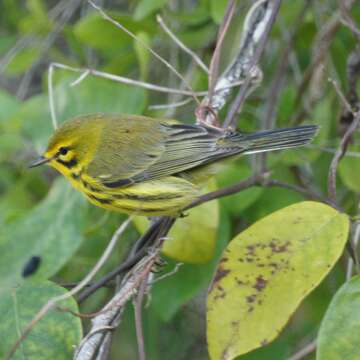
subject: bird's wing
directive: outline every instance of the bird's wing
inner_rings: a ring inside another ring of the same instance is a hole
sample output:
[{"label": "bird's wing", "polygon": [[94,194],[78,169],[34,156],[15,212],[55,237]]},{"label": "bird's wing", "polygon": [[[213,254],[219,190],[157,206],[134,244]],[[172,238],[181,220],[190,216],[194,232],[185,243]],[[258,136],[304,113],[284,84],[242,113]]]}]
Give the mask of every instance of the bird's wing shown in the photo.
[{"label": "bird's wing", "polygon": [[223,157],[225,153],[229,156],[230,152],[219,144],[224,134],[219,130],[211,128],[206,128],[202,126],[181,124],[164,124],[167,135],[165,142],[165,149],[161,157],[147,168],[143,173],[139,174],[135,177],[135,181],[142,181],[148,179],[154,179],[179,173],[190,170],[213,161],[218,158]]},{"label": "bird's wing", "polygon": [[94,158],[88,168],[89,175],[98,179],[105,185],[109,187],[118,187],[180,173],[210,162],[225,155],[230,155],[232,150],[219,145],[219,140],[224,135],[220,130],[194,125],[177,124],[173,122],[161,122],[153,119],[142,117],[127,117],[125,120],[112,125],[113,130],[105,132]]},{"label": "bird's wing", "polygon": [[166,132],[162,130],[160,123],[154,119],[138,116],[127,116],[122,117],[114,115],[103,120],[105,124],[103,129],[93,157],[86,170],[91,177],[105,184],[113,184],[114,187],[127,185],[133,183],[133,177],[143,172],[161,157],[165,149]]}]

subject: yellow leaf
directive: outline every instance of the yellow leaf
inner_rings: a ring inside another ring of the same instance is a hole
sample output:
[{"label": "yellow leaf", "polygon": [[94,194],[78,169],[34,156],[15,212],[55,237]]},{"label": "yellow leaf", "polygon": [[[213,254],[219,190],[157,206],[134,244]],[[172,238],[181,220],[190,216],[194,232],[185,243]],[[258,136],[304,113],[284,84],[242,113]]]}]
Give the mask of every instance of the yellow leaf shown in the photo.
[{"label": "yellow leaf", "polygon": [[322,203],[306,201],[289,206],[273,213],[254,224],[233,239],[225,250],[221,259],[208,297],[207,308],[207,335],[210,357],[214,360],[228,360],[267,344],[278,335],[302,300],[313,288],[317,286],[333,266],[341,254],[348,236],[349,222],[347,216]]},{"label": "yellow leaf", "polygon": [[[165,242],[163,248],[163,254],[178,261],[189,263],[203,263],[211,260],[214,254],[219,218],[219,207],[217,201],[210,201],[186,212],[186,216],[177,220],[174,226],[169,233],[168,238]],[[133,220],[136,226],[143,233],[148,226],[149,221],[144,217],[137,217]],[[214,190],[214,181],[211,185],[207,187],[207,191]]]}]

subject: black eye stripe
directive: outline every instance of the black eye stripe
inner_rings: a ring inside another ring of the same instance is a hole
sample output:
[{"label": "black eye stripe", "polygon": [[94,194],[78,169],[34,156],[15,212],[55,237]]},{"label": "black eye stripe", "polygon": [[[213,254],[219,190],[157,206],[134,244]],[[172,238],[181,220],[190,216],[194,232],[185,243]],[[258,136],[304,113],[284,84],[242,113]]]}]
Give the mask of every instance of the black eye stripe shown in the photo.
[{"label": "black eye stripe", "polygon": [[75,167],[78,163],[76,159],[77,158],[73,158],[67,161],[59,159],[58,157],[56,160],[59,164],[60,163],[69,169]]}]

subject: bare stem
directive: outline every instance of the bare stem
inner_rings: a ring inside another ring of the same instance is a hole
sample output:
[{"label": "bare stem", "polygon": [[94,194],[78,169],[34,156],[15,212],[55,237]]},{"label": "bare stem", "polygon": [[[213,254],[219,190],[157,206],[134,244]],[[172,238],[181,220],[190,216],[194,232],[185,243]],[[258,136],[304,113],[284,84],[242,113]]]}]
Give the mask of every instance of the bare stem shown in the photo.
[{"label": "bare stem", "polygon": [[224,128],[236,128],[236,115],[241,108],[249,92],[251,86],[254,68],[258,63],[267,43],[268,37],[274,23],[280,7],[281,0],[277,0],[269,1],[263,1],[264,10],[263,8],[264,14],[260,13],[261,9],[258,10],[260,14],[256,15],[261,19],[254,18],[253,21],[260,22],[261,26],[256,24],[259,34],[257,34],[259,44],[255,51],[247,68],[247,74],[244,85],[241,87],[239,92],[229,110],[223,125]]},{"label": "bare stem", "polygon": [[[149,90],[161,92],[169,94],[169,93],[187,96],[191,96],[194,94],[186,90],[177,89],[161,86],[116,75],[88,68],[78,68],[59,63],[51,63],[49,67],[48,82],[49,100],[49,104],[52,122],[55,129],[57,126],[57,121],[55,101],[53,87],[53,73],[55,68],[66,70],[78,73],[81,75],[69,85],[72,86],[76,86],[89,75],[113,81],[133,86],[144,88]],[[244,83],[241,81],[237,81],[227,85],[228,89],[236,87]],[[204,91],[195,92],[195,95],[200,96],[205,96],[208,92],[204,90]],[[188,99],[179,105],[175,104],[176,106],[180,106],[190,101]]]},{"label": "bare stem", "polygon": [[341,140],[339,147],[332,160],[329,168],[328,181],[328,194],[330,199],[336,204],[336,178],[338,165],[341,159],[344,155],[348,147],[350,139],[357,129],[359,125],[360,121],[360,111],[358,111],[354,114],[354,118],[351,124],[348,128]]},{"label": "bare stem", "polygon": [[131,37],[147,50],[156,58],[160,61],[176,75],[186,86],[189,92],[196,102],[199,104],[200,102],[197,97],[189,83],[186,80],[169,62],[162,57],[150,47],[143,41],[129,30],[106,13],[101,7],[95,4],[90,0],[88,0],[92,7],[96,9],[101,15],[104,19],[110,22],[123,31]]},{"label": "bare stem", "polygon": [[209,80],[208,106],[212,107],[212,100],[214,93],[215,88],[218,78],[219,66],[221,54],[221,51],[224,39],[229,27],[235,11],[235,0],[229,0],[225,13],[224,18],[219,30],[215,50],[214,50],[210,65]]},{"label": "bare stem", "polygon": [[[360,239],[360,222],[356,222],[354,226],[355,228],[353,234],[353,238],[351,244],[353,252],[355,256],[355,260],[357,260],[357,267],[356,269],[359,273],[359,261],[357,257],[357,247],[359,243]],[[346,279],[349,280],[351,279],[353,272],[354,265],[354,261],[350,255],[347,266]]]},{"label": "bare stem", "polygon": [[315,351],[316,349],[316,340],[313,340],[313,341],[304,347],[296,353],[289,358],[287,359],[290,360],[300,360],[304,358]]},{"label": "bare stem", "polygon": [[138,293],[136,298],[135,298],[133,302],[134,306],[135,320],[135,324],[139,356],[139,360],[144,360],[146,359],[145,352],[145,347],[143,331],[142,316],[142,309],[144,296],[147,286],[149,275],[148,273],[148,276],[144,279],[139,287]]},{"label": "bare stem", "polygon": [[208,68],[197,54],[187,47],[170,29],[166,24],[160,15],[158,14],[156,17],[157,21],[166,34],[175,42],[175,44],[191,57],[194,61],[201,69],[205,71],[206,74],[209,74],[209,70]]}]

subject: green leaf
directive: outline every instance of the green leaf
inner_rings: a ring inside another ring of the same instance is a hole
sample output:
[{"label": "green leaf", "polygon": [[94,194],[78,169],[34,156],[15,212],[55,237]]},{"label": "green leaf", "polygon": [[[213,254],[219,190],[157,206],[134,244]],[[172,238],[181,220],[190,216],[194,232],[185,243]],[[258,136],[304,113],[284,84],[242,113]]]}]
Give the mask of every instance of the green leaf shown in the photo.
[{"label": "green leaf", "polygon": [[[335,117],[335,113],[332,106],[333,102],[332,96],[328,96],[320,101],[314,106],[310,119],[312,123],[319,126],[319,130],[314,139],[308,147],[304,147],[293,149],[287,149],[281,153],[281,160],[288,165],[297,165],[312,162],[316,160],[321,155],[321,151],[315,147],[321,147],[327,140],[329,136],[331,124],[336,122]],[[314,146],[314,149],[310,148]]]},{"label": "green leaf", "polygon": [[40,52],[40,48],[36,45],[32,45],[23,49],[16,53],[14,57],[4,70],[7,75],[19,75],[23,73],[30,68],[33,63],[39,56]]},{"label": "green leaf", "polygon": [[13,155],[18,151],[23,151],[23,138],[20,134],[8,132],[4,132],[3,134],[0,134],[0,161],[11,161]]},{"label": "green leaf", "polygon": [[211,0],[210,3],[210,9],[211,15],[214,21],[218,24],[219,24],[222,22],[225,12],[228,2],[228,0]]},{"label": "green leaf", "polygon": [[9,124],[14,127],[19,127],[27,137],[31,139],[33,144],[39,153],[44,150],[44,148],[47,143],[49,137],[53,130],[50,115],[48,96],[44,95],[36,95],[23,102],[16,113],[10,118]]},{"label": "green leaf", "polygon": [[333,298],[320,327],[317,344],[317,360],[355,360],[359,359],[360,325],[360,313],[358,310],[360,307],[360,276],[356,276],[341,287]]},{"label": "green leaf", "polygon": [[88,77],[72,88],[70,84],[76,77],[66,78],[55,88],[56,109],[59,120],[63,121],[78,115],[100,112],[108,113],[137,114],[141,114],[145,108],[146,102],[146,90],[137,87],[133,87],[109,80],[92,77]]},{"label": "green leaf", "polygon": [[200,26],[207,22],[211,21],[211,14],[210,16],[207,0],[206,1],[202,1],[194,3],[194,8],[184,7],[183,11],[177,11],[172,13],[171,15],[177,22],[183,26],[194,26],[193,32],[196,32],[198,26]]},{"label": "green leaf", "polygon": [[[132,38],[122,30],[103,18],[98,12],[93,12],[82,18],[77,22],[74,28],[74,33],[78,40],[84,44],[100,50],[112,50],[126,46],[131,46]],[[145,21],[139,22],[134,21],[130,16],[114,11],[108,11],[107,13],[116,21],[132,32],[135,33],[140,31],[144,31],[149,33],[153,33],[154,29],[152,22]]]},{"label": "green leaf", "polygon": [[[360,163],[359,159],[346,155],[346,156],[342,158],[339,164],[339,174],[341,179],[348,188],[353,191],[360,193],[360,177],[354,174],[360,174]],[[356,152],[360,154],[360,146],[350,145],[348,151]]]},{"label": "green leaf", "polygon": [[249,222],[247,223],[252,223],[260,219],[265,216],[270,214],[275,211],[283,208],[287,206],[304,200],[304,196],[295,191],[283,188],[277,187],[271,188],[264,188],[262,193],[258,200],[243,213],[243,217]]},{"label": "green leaf", "polygon": [[211,359],[230,359],[267,344],[277,336],[300,303],[321,281],[334,265],[341,254],[347,239],[349,228],[349,221],[347,216],[324,204],[309,201],[295,204],[275,212],[257,222],[234,238],[224,252],[219,264],[207,301],[207,337]]},{"label": "green leaf", "polygon": [[[72,358],[74,347],[80,342],[82,335],[82,329],[80,319],[67,312],[52,310],[38,323],[34,327],[25,340],[21,343],[13,357],[11,359],[15,360],[19,359],[36,360],[48,359],[65,360]],[[0,331],[1,335],[0,340],[0,357],[3,358],[18,338],[20,334],[40,309],[49,299],[66,293],[66,290],[48,281],[38,283],[31,283],[25,284],[0,297],[0,312],[1,316]],[[79,311],[76,303],[73,298],[69,298],[61,303],[61,305],[75,312]]]},{"label": "green leaf", "polygon": [[0,123],[8,121],[13,114],[17,111],[19,106],[20,106],[20,102],[14,96],[3,90],[0,90],[0,110],[1,108],[0,117]]},{"label": "green leaf", "polygon": [[[167,256],[181,262],[192,263],[201,263],[206,262],[212,259],[214,254],[217,232],[219,221],[219,214],[218,203],[216,200],[205,203],[186,212],[185,217],[178,219],[173,227],[170,231],[168,237],[169,239],[164,243],[162,252]],[[144,216],[134,218],[135,225],[142,233],[147,229],[149,222]],[[214,188],[214,184],[211,186],[207,187],[207,192]]]},{"label": "green leaf", "polygon": [[[134,40],[134,47],[140,69],[140,76],[141,80],[145,81],[146,80],[149,68],[150,53],[149,52],[142,44],[137,41]],[[137,36],[141,41],[149,46],[151,41],[150,38],[147,33],[143,32],[138,32]]]},{"label": "green leaf", "polygon": [[49,17],[46,10],[43,0],[27,0],[27,7],[30,13],[25,17],[21,18],[18,24],[20,31],[28,35],[29,33],[34,34],[42,34],[47,35],[51,30],[52,26],[52,22]]},{"label": "green leaf", "polygon": [[56,182],[46,198],[21,219],[1,228],[0,233],[0,271],[2,275],[0,281],[0,293],[10,287],[14,287],[25,280],[21,276],[23,267],[34,256],[41,256],[41,262],[37,271],[30,277],[37,279],[46,279],[55,274],[77,250],[83,239],[82,231],[86,209],[85,200],[78,193],[71,189],[65,179],[60,178]]},{"label": "green leaf", "polygon": [[283,89],[280,94],[280,96],[276,113],[276,120],[277,126],[281,127],[285,127],[289,125],[289,120],[294,113],[294,109],[297,92],[296,87],[292,84]]},{"label": "green leaf", "polygon": [[24,179],[12,184],[8,191],[0,198],[0,226],[4,226],[5,223],[12,221],[17,218],[21,216],[25,213],[31,208],[32,202],[31,194],[26,187]]},{"label": "green leaf", "polygon": [[[206,288],[210,282],[215,268],[223,250],[228,242],[230,235],[230,225],[226,216],[222,215],[218,230],[215,253],[212,260],[205,264],[183,264],[176,273],[155,283],[152,289],[152,297],[150,306],[155,312],[159,318],[166,322],[170,320],[182,306],[192,298],[201,290]],[[173,270],[177,263],[172,260],[168,260],[168,264],[159,276]]]},{"label": "green leaf", "polygon": [[[253,187],[235,194],[220,199],[220,204],[233,216],[241,216],[243,211],[254,203],[261,195],[264,190],[260,187]],[[223,188],[229,186],[246,179],[252,174],[252,170],[245,160],[240,160],[235,163],[233,163],[225,167],[223,171],[219,171],[216,176],[219,188]]]},{"label": "green leaf", "polygon": [[193,49],[202,49],[205,47],[210,45],[216,35],[217,30],[213,23],[209,23],[200,26],[195,29],[191,28],[184,31],[178,34],[181,41],[185,43],[189,47]]},{"label": "green leaf", "polygon": [[152,1],[144,0],[140,0],[140,1],[137,5],[134,12],[134,19],[138,21],[143,19],[164,6],[166,5],[169,0],[150,0]]}]

